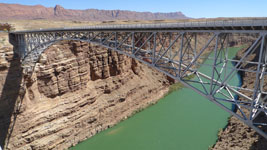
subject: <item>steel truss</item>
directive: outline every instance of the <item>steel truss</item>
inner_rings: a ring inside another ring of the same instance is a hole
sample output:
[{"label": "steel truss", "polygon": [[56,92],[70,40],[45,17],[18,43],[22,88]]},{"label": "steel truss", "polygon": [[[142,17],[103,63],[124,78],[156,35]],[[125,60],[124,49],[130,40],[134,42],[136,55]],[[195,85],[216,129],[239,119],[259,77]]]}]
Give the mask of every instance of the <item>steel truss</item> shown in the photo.
[{"label": "steel truss", "polygon": [[[67,40],[77,40],[97,44],[135,59],[151,67],[160,71],[182,83],[208,99],[246,124],[267,139],[267,132],[263,128],[267,126],[267,104],[266,106],[267,93],[264,88],[265,83],[267,58],[266,31],[236,30],[169,30],[155,31],[151,30],[129,31],[120,31],[116,30],[112,31],[96,31],[67,31],[25,32],[16,34],[10,33],[10,41],[14,46],[17,53],[21,58],[23,67],[29,72],[32,71],[41,54],[51,45],[58,41]],[[252,40],[246,44],[248,48],[240,59],[233,59],[227,54],[231,52],[231,44],[234,40],[238,40],[241,38],[252,37]],[[242,73],[248,72],[253,73],[253,87],[239,87],[236,83],[232,83],[237,72]],[[256,53],[258,55],[256,60],[249,60],[249,56]],[[206,64],[202,62],[206,59],[213,62],[211,64]],[[244,67],[244,64],[252,66],[253,69]]]}]

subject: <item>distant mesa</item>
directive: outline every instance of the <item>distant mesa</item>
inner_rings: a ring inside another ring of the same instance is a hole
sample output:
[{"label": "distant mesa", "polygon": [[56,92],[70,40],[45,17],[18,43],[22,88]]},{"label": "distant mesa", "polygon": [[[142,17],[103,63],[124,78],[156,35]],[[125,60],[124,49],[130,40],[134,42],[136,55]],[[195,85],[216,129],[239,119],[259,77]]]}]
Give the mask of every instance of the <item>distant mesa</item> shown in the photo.
[{"label": "distant mesa", "polygon": [[116,20],[149,20],[180,19],[187,19],[189,18],[182,13],[183,12],[162,13],[140,12],[121,10],[106,10],[90,9],[82,10],[64,9],[61,5],[57,5],[53,8],[48,8],[41,5],[30,6],[17,4],[10,4],[0,3],[0,20],[10,20],[14,19],[19,20],[29,20],[38,19],[43,18],[41,19],[62,20],[66,20],[89,21],[104,21],[111,20],[109,21]]}]

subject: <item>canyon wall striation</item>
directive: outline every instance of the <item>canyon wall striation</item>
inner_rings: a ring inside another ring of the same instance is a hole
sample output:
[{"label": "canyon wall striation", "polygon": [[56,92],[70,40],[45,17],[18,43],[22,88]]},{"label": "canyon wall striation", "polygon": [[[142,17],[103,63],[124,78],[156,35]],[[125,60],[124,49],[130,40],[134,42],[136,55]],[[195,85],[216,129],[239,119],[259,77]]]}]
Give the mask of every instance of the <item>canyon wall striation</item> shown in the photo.
[{"label": "canyon wall striation", "polygon": [[4,49],[1,59],[0,85],[1,83],[0,116],[1,120],[0,127],[5,130],[0,131],[1,142],[5,139],[5,149],[27,150],[48,149],[65,149],[77,143],[90,137],[103,130],[113,126],[122,120],[126,119],[134,113],[154,103],[168,91],[169,82],[165,75],[143,65],[133,59],[102,47],[87,43],[70,41],[64,41],[51,46],[45,51],[36,65],[34,73],[30,76],[22,76],[22,72],[18,58],[14,56],[11,49]]}]

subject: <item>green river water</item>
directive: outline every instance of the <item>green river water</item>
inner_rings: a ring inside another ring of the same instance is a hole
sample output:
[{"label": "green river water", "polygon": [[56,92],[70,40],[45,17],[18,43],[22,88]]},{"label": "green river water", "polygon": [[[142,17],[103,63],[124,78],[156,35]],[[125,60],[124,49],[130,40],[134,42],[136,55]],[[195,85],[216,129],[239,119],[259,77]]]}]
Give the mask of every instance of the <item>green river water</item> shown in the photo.
[{"label": "green river water", "polygon": [[[206,150],[216,142],[218,131],[226,126],[228,118],[230,114],[192,90],[185,87],[171,93],[162,99],[156,104],[147,108],[128,119],[111,128],[99,133],[91,138],[71,148],[73,150]],[[239,48],[231,48],[229,51],[229,57],[234,57]],[[237,74],[232,81],[231,79],[232,84],[239,85],[239,78]],[[201,71],[206,73],[211,71],[211,69],[207,69],[207,67],[200,67]],[[204,64],[212,64],[213,60],[206,60]]]}]

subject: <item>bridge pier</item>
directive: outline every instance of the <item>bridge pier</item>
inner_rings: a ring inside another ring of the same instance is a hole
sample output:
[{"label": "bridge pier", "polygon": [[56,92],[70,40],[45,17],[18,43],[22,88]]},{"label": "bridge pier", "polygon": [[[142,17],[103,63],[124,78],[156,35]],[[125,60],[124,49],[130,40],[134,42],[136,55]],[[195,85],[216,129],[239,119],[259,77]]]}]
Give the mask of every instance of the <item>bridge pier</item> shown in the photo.
[{"label": "bridge pier", "polygon": [[27,54],[27,46],[26,39],[24,34],[14,35],[16,34],[9,34],[9,42],[13,45],[15,54],[19,56],[20,58],[24,58]]}]

